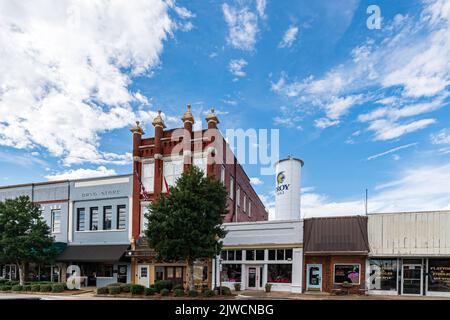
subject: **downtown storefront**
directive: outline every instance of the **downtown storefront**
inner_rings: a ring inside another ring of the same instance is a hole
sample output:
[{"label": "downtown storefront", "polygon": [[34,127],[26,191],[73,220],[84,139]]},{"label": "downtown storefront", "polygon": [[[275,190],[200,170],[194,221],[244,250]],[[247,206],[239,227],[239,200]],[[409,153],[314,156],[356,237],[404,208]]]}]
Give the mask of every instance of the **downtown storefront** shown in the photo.
[{"label": "downtown storefront", "polygon": [[367,218],[360,216],[351,216],[347,217],[336,217],[310,218],[304,220],[304,275],[305,279],[304,284],[304,292],[315,292],[338,293],[344,291],[351,293],[360,294],[365,292],[366,259],[369,251],[367,235]]},{"label": "downtown storefront", "polygon": [[368,216],[368,231],[371,250],[367,263],[367,288],[369,294],[389,295],[436,296],[450,296],[450,236],[448,230],[450,230],[450,211],[436,211],[431,212],[372,214]]},{"label": "downtown storefront", "polygon": [[273,221],[236,223],[230,223],[224,224],[227,234],[223,242],[223,249],[220,256],[213,260],[214,265],[213,272],[213,287],[226,286],[233,290],[239,285],[241,290],[265,290],[266,283],[270,285],[272,291],[301,292],[303,247],[302,241],[303,229],[303,222],[299,220]]}]

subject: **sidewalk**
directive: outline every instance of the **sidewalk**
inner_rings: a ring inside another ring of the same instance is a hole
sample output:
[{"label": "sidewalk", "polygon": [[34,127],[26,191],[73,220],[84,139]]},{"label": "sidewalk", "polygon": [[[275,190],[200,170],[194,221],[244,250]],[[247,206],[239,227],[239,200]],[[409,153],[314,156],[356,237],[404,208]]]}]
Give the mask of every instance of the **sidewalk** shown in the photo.
[{"label": "sidewalk", "polygon": [[237,299],[242,299],[244,300],[249,299],[288,300],[450,300],[450,297],[440,297],[418,296],[402,296],[394,295],[396,296],[386,295],[332,295],[325,293],[303,293],[301,294],[285,292],[273,292],[267,293],[263,291],[241,291],[237,297]]}]

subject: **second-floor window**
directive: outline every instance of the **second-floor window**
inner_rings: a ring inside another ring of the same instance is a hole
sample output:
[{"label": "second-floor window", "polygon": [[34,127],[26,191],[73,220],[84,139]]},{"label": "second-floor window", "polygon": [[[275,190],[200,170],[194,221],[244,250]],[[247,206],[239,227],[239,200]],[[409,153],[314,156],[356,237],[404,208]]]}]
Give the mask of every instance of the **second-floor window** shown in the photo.
[{"label": "second-floor window", "polygon": [[126,206],[124,205],[119,205],[117,208],[117,229],[123,230],[121,229],[126,229]]},{"label": "second-floor window", "polygon": [[[164,161],[163,169],[163,173],[167,183],[169,187],[175,185],[176,180],[180,177],[183,172],[183,160],[182,158],[180,159],[169,159]],[[167,192],[167,191],[165,187],[165,182],[163,182],[163,191]]]},{"label": "second-floor window", "polygon": [[225,184],[225,165],[222,165],[221,168],[220,176],[220,180],[224,186]]},{"label": "second-floor window", "polygon": [[51,211],[52,227],[52,232],[55,233],[60,233],[61,229],[61,209],[55,209]]},{"label": "second-floor window", "polygon": [[248,204],[248,215],[251,216],[252,203],[249,199]]},{"label": "second-floor window", "polygon": [[243,211],[246,212],[247,210],[247,198],[245,194],[244,193],[243,200]]},{"label": "second-floor window", "polygon": [[91,207],[90,210],[90,230],[98,230],[98,207]]},{"label": "second-floor window", "polygon": [[146,191],[146,192],[150,193],[154,192],[154,163],[152,162],[150,163],[143,163],[142,166],[142,183]]},{"label": "second-floor window", "polygon": [[237,207],[240,207],[240,188],[238,185],[236,195],[236,203]]},{"label": "second-floor window", "polygon": [[229,191],[230,189],[230,195],[229,195],[232,200],[234,199],[234,178],[230,176],[230,186]]},{"label": "second-floor window", "polygon": [[103,209],[103,230],[111,230],[112,226],[112,206],[104,206]]},{"label": "second-floor window", "polygon": [[85,208],[78,208],[77,211],[77,231],[85,231]]},{"label": "second-floor window", "polygon": [[202,170],[205,176],[207,175],[207,156],[202,154],[194,154],[193,159],[193,164]]}]

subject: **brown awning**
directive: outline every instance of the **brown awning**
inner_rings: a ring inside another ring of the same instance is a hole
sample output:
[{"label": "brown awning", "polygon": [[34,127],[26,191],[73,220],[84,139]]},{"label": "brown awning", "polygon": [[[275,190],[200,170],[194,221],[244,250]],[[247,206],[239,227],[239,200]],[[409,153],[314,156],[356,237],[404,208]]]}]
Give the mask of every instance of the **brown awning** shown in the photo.
[{"label": "brown awning", "polygon": [[56,260],[63,262],[65,261],[70,262],[70,261],[77,262],[112,262],[121,260],[125,253],[128,249],[130,245],[72,245],[74,246],[69,246],[58,256]]},{"label": "brown awning", "polygon": [[367,216],[346,216],[344,217],[329,217],[304,219],[304,250],[305,254],[310,253],[318,254],[349,253],[351,252],[360,254],[369,252],[367,229]]}]

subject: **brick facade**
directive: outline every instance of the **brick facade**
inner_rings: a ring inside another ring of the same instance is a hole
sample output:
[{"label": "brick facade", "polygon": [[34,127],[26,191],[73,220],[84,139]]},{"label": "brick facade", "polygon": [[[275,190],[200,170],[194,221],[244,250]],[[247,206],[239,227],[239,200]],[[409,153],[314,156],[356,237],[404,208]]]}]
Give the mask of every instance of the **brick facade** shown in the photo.
[{"label": "brick facade", "polygon": [[303,290],[306,291],[307,289],[307,270],[308,264],[322,264],[322,292],[332,293],[332,289],[339,289],[342,287],[339,285],[334,283],[334,264],[360,264],[360,284],[358,285],[355,284],[349,291],[350,293],[354,293],[358,294],[362,292],[358,289],[364,288],[365,275],[366,255],[305,255],[304,260],[304,265],[305,265],[303,277],[305,280],[303,283]]},{"label": "brick facade", "polygon": [[[141,193],[142,163],[149,160],[154,162],[154,190],[149,195],[149,201],[156,200],[164,189],[163,158],[175,155],[183,158],[183,171],[186,171],[193,162],[193,156],[197,153],[206,153],[208,159],[207,174],[220,179],[222,167],[224,167],[224,183],[228,192],[228,208],[229,212],[224,218],[224,222],[260,221],[268,219],[268,214],[262,202],[254,190],[247,175],[216,126],[218,120],[213,111],[207,118],[208,129],[197,131],[192,131],[193,119],[189,109],[182,119],[184,124],[183,128],[165,130],[165,125],[159,114],[153,122],[155,129],[154,137],[142,138],[143,132],[138,122],[131,130],[133,134],[133,192],[132,235],[134,239],[138,239],[141,232],[141,203],[144,199]],[[240,205],[237,205],[237,190],[240,190]],[[233,178],[233,187],[229,186]],[[249,215],[249,202],[251,207],[251,212]],[[244,196],[246,205],[244,211]],[[232,187],[234,192],[229,192]]]}]

